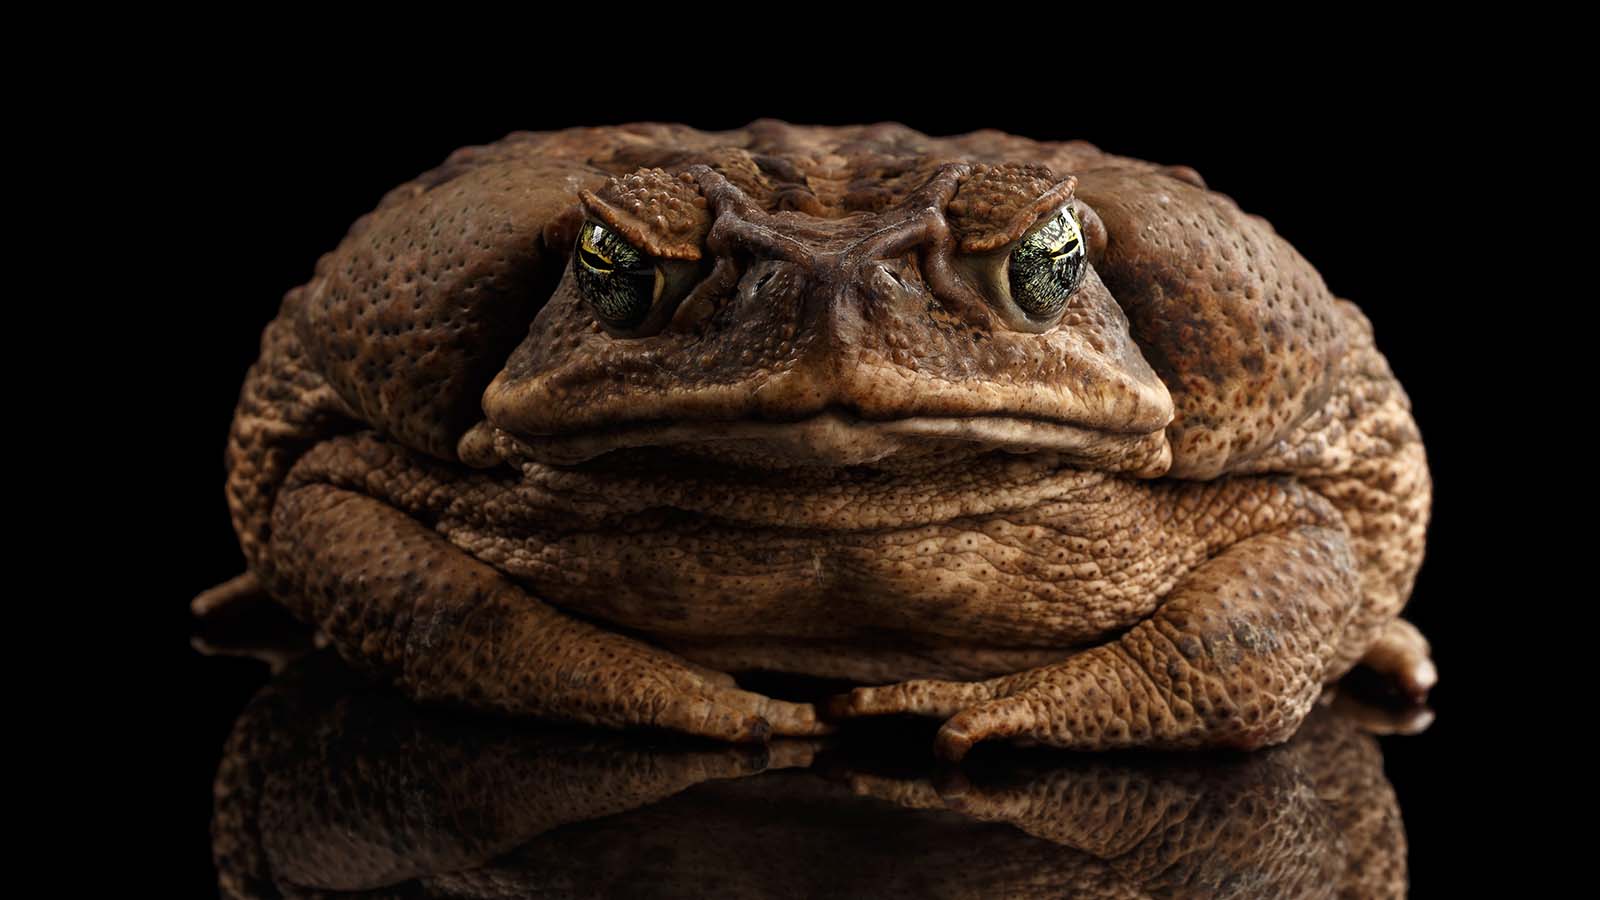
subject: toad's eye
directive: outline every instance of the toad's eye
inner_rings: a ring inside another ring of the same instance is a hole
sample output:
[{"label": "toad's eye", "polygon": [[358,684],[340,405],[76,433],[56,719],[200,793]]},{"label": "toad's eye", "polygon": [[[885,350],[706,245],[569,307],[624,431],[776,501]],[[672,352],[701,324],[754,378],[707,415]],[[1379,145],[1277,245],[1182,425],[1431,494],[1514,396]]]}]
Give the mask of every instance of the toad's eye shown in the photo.
[{"label": "toad's eye", "polygon": [[1049,319],[1059,314],[1081,282],[1087,267],[1085,243],[1081,226],[1069,207],[1065,207],[1024,237],[1011,254],[1008,263],[1008,279],[1012,300],[1029,316],[1036,319]]},{"label": "toad's eye", "polygon": [[580,229],[573,265],[580,290],[599,320],[610,328],[639,337],[662,326],[678,304],[701,279],[703,272],[697,261],[657,258],[646,253],[607,227],[590,220]]},{"label": "toad's eye", "polygon": [[662,266],[617,234],[601,225],[591,222],[585,224],[580,231],[575,255],[574,268],[580,290],[603,324],[622,330],[633,329],[643,323],[664,291],[666,277]]}]

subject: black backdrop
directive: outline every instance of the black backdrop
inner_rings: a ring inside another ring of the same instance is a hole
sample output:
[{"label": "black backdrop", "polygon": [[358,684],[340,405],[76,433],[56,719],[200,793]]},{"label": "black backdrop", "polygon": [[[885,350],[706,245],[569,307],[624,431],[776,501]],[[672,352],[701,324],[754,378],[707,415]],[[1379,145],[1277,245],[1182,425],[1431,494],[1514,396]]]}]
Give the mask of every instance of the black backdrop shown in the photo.
[{"label": "black backdrop", "polygon": [[1452,75],[1436,73],[1317,85],[1264,75],[1246,83],[1169,82],[1159,90],[1093,84],[1065,93],[1033,87],[990,94],[868,89],[868,80],[753,92],[723,83],[667,90],[549,87],[489,92],[405,88],[376,99],[355,76],[299,89],[235,84],[173,87],[170,127],[155,138],[160,159],[143,177],[156,181],[174,223],[152,235],[145,291],[164,305],[139,365],[161,385],[161,410],[140,423],[163,436],[135,511],[157,509],[173,526],[152,535],[142,579],[138,643],[171,667],[177,724],[162,753],[176,774],[166,795],[179,827],[164,851],[201,896],[211,882],[206,828],[211,772],[230,721],[265,675],[253,662],[202,658],[188,650],[187,600],[196,592],[242,569],[222,496],[221,451],[238,385],[283,291],[306,280],[314,263],[385,190],[435,164],[457,146],[492,141],[510,131],[644,120],[675,120],[714,130],[769,116],[815,124],[894,119],[935,135],[992,127],[1046,139],[1084,138],[1112,152],[1197,168],[1211,185],[1267,219],[1318,267],[1334,291],[1359,303],[1375,325],[1378,342],[1410,395],[1429,451],[1436,497],[1428,551],[1409,615],[1434,641],[1442,678],[1434,703],[1440,718],[1425,736],[1385,740],[1386,764],[1407,820],[1416,896],[1432,896],[1460,865],[1465,845],[1486,835],[1474,812],[1509,790],[1501,775],[1508,709],[1521,695],[1505,675],[1515,647],[1480,610],[1504,598],[1485,532],[1506,530],[1497,483],[1486,483],[1484,467],[1503,451],[1483,429],[1486,415],[1506,408],[1491,370],[1504,363],[1489,311],[1520,302],[1506,290],[1508,200],[1496,187],[1505,160],[1494,148],[1504,120],[1485,115],[1480,94]]}]

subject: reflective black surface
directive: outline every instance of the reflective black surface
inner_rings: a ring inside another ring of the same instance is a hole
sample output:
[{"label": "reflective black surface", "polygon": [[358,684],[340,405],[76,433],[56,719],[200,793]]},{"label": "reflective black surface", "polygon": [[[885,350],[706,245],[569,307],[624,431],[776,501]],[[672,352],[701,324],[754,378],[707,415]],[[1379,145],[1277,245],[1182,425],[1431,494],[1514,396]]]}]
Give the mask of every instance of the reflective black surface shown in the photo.
[{"label": "reflective black surface", "polygon": [[884,897],[1178,896],[1251,898],[1404,896],[1407,846],[1400,810],[1371,728],[1392,728],[1395,717],[1337,702],[1317,710],[1290,744],[1259,754],[1089,756],[993,747],[959,768],[937,766],[928,755],[932,730],[917,723],[889,723],[818,741],[780,741],[765,747],[730,747],[660,735],[620,734],[425,711],[350,672],[332,653],[323,650],[288,664],[253,698],[235,723],[217,768],[212,845],[221,889],[228,896],[269,897],[317,892],[363,896]]}]

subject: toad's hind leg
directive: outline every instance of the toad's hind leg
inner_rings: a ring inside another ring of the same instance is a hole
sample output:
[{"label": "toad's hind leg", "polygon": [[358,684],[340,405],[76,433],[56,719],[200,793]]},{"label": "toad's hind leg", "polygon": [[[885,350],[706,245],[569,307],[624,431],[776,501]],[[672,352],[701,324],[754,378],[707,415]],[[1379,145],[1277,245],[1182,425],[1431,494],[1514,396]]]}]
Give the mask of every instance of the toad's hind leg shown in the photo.
[{"label": "toad's hind leg", "polygon": [[857,690],[835,699],[830,710],[842,717],[903,712],[948,718],[938,735],[936,749],[947,758],[961,758],[977,741],[1008,737],[1083,751],[1136,746],[1169,749],[1213,747],[1254,748],[1286,741],[1312,707],[1338,660],[1360,601],[1357,571],[1345,532],[1328,527],[1303,526],[1247,538],[1200,566],[1175,587],[1154,615],[1115,640],[1047,666],[977,683],[921,681]]},{"label": "toad's hind leg", "polygon": [[280,494],[272,521],[273,590],[298,616],[322,630],[345,657],[392,678],[411,698],[607,726],[654,726],[730,741],[762,740],[770,734],[806,735],[827,731],[809,705],[782,702],[736,688],[728,677],[691,664],[657,648],[567,616],[531,596],[493,568],[465,554],[412,517],[368,495],[321,482],[293,485]]}]

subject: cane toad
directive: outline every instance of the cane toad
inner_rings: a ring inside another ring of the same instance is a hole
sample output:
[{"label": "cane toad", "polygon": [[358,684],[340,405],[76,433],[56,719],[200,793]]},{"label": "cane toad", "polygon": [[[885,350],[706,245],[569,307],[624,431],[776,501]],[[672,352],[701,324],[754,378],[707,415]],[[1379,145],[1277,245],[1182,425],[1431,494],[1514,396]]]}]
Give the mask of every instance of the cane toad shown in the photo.
[{"label": "cane toad", "polygon": [[[1046,143],[989,131],[936,139],[897,125],[827,128],[762,121],[729,133],[653,124],[520,134],[453,154],[443,165],[390,192],[284,301],[246,378],[227,445],[227,498],[250,573],[240,585],[260,585],[354,661],[391,679],[414,699],[611,726],[655,726],[733,741],[818,733],[849,717],[904,713],[943,718],[936,749],[951,759],[993,737],[1078,749],[1256,747],[1286,741],[1324,686],[1362,661],[1415,698],[1436,678],[1422,635],[1398,617],[1421,560],[1431,484],[1408,399],[1375,346],[1368,321],[1261,219],[1246,214],[1192,171],[1113,156],[1082,142]],[[744,691],[729,672],[788,671],[861,685],[819,707]]]}]

